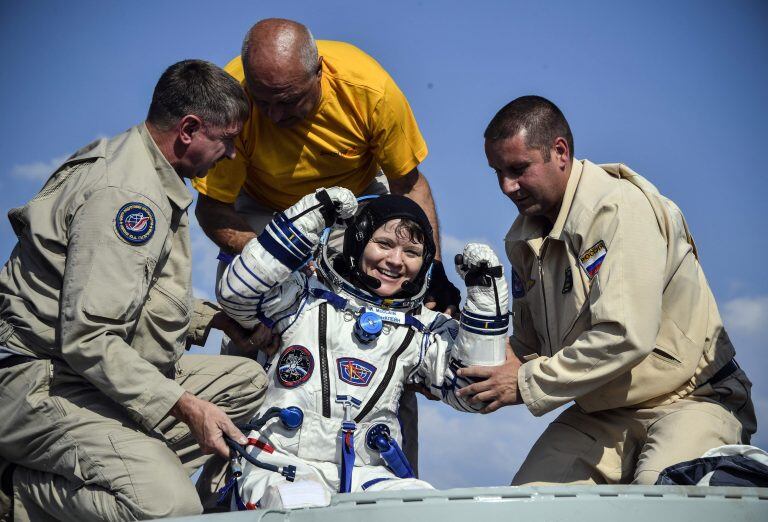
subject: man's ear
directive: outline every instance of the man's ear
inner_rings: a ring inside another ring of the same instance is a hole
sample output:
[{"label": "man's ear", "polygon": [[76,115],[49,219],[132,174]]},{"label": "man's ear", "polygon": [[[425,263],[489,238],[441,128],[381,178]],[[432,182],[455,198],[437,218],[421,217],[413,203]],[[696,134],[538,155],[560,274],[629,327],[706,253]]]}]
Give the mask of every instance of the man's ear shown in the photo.
[{"label": "man's ear", "polygon": [[558,162],[558,165],[563,166],[567,165],[571,158],[571,154],[570,149],[566,138],[559,137],[555,140],[553,148]]},{"label": "man's ear", "polygon": [[185,115],[179,122],[177,127],[179,140],[185,145],[189,145],[193,138],[194,134],[202,129],[202,120],[198,117],[194,115]]}]

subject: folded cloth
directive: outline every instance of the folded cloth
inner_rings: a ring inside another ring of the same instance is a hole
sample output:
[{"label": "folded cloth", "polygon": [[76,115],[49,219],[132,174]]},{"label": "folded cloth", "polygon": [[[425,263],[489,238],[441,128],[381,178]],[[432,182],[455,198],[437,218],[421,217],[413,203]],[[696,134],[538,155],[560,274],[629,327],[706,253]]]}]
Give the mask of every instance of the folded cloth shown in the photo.
[{"label": "folded cloth", "polygon": [[746,445],[727,445],[709,450],[700,458],[676,464],[665,468],[659,475],[655,485],[688,485],[713,486],[764,487],[768,487],[768,453],[757,447]]},{"label": "folded cloth", "polygon": [[294,509],[308,507],[324,507],[329,505],[331,497],[330,492],[320,483],[310,480],[301,480],[294,482],[287,482],[274,485],[268,487],[259,503],[262,509],[270,508],[281,509]]}]

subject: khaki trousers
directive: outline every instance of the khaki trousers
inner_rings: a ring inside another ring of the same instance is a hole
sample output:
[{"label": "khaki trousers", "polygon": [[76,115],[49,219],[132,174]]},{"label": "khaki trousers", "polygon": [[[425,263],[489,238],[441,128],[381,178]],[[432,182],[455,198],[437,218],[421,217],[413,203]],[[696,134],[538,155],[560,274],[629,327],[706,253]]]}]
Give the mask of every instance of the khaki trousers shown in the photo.
[{"label": "khaki trousers", "polygon": [[[417,477],[418,477],[418,407],[416,395],[413,391],[405,391],[401,398],[399,418],[403,435],[403,450]],[[274,211],[260,204],[244,192],[241,192],[234,204],[236,210],[254,232],[259,233],[264,230],[273,218]],[[389,194],[389,186],[386,178],[382,172],[376,177],[359,196]],[[329,245],[340,251],[343,242],[343,236],[340,232],[336,232],[329,238]],[[237,354],[236,348],[230,344],[226,336],[222,342],[221,354]],[[217,273],[217,285],[223,273],[226,264],[220,262]]]},{"label": "khaki trousers", "polygon": [[705,451],[721,445],[747,443],[756,429],[756,421],[750,395],[751,383],[741,369],[713,386],[706,385],[698,389],[690,396],[668,405],[643,409],[625,408],[587,413],[575,404],[553,421],[537,441],[512,481],[512,485],[551,484],[654,484],[662,470],[671,465],[700,457]]},{"label": "khaki trousers", "polygon": [[[202,454],[186,425],[168,415],[150,434],[133,421],[121,407],[62,364],[54,361],[30,359],[0,371],[0,458],[18,464],[13,478],[14,520],[134,520],[198,514],[202,511],[201,500],[189,477],[208,460],[219,472],[203,473],[212,480],[198,488],[207,501],[216,488],[212,481],[221,479],[226,468],[224,459]],[[235,357],[184,355],[177,364],[175,379],[188,391],[219,406],[236,422],[248,421],[263,400],[266,382],[262,368],[251,360]]]}]

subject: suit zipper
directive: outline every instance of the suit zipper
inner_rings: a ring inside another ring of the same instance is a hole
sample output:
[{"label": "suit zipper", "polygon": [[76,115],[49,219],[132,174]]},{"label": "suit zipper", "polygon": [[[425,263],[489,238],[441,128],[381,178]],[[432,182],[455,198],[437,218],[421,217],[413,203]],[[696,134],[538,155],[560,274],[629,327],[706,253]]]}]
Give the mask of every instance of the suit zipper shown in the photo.
[{"label": "suit zipper", "polygon": [[323,302],[319,308],[319,350],[322,396],[322,415],[327,418],[331,418],[330,397],[330,389],[328,365],[327,352],[327,303]]},{"label": "suit zipper", "polygon": [[553,350],[550,332],[549,318],[545,288],[545,284],[543,268],[543,257],[545,253],[547,244],[545,239],[542,246],[540,256],[536,256],[538,264],[539,273],[542,299],[543,300],[545,317],[545,326],[546,328],[549,354],[550,358],[553,354]]},{"label": "suit zipper", "polygon": [[398,358],[410,344],[415,334],[415,330],[410,327],[403,341],[397,350],[391,355],[386,372],[378,387],[365,405],[354,419],[357,423],[361,422],[376,404],[387,388],[391,380],[396,368]]}]

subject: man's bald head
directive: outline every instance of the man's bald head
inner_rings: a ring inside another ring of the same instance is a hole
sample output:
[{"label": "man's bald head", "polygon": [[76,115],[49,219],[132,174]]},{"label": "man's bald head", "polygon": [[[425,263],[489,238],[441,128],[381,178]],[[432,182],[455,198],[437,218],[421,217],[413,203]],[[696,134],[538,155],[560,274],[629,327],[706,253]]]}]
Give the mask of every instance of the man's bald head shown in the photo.
[{"label": "man's bald head", "polygon": [[319,61],[317,47],[312,34],[306,26],[297,22],[285,19],[271,18],[257,22],[248,32],[243,42],[242,57],[247,82],[257,81],[264,84],[279,86],[301,79],[306,79],[317,71]]},{"label": "man's bald head", "polygon": [[245,38],[242,53],[242,59],[247,87],[251,98],[258,109],[258,114],[263,115],[279,127],[290,127],[306,119],[319,104],[322,94],[321,82],[322,70],[322,60],[318,55],[317,47],[311,33],[304,25],[290,20],[273,18],[260,21],[251,28]]}]

